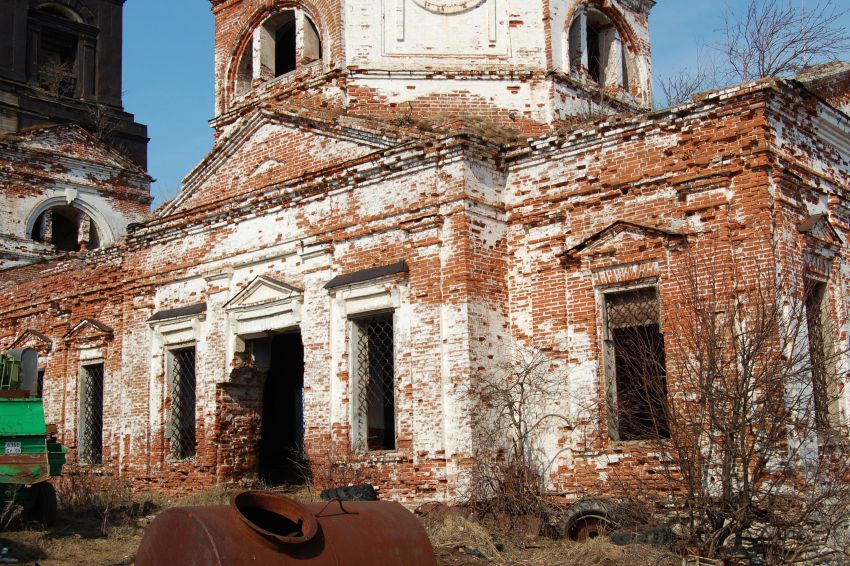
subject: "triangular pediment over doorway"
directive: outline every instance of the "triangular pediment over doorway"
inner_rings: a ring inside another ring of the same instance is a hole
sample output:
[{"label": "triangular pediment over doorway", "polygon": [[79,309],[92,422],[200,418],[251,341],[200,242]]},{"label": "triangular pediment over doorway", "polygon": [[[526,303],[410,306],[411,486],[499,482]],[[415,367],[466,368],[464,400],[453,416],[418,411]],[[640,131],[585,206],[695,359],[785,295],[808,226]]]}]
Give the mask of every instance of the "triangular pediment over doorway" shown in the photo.
[{"label": "triangular pediment over doorway", "polygon": [[798,225],[798,229],[802,234],[819,242],[825,244],[832,246],[839,246],[842,241],[840,236],[829,220],[827,214],[818,214],[809,216]]},{"label": "triangular pediment over doorway", "polygon": [[103,323],[93,319],[83,319],[72,328],[64,337],[65,340],[72,340],[81,341],[101,339],[112,339],[114,334],[114,330]]},{"label": "triangular pediment over doorway", "polygon": [[617,221],[588,237],[562,254],[565,262],[581,261],[582,258],[599,254],[606,255],[635,246],[646,246],[653,242],[665,245],[670,242],[682,242],[686,239],[683,235],[667,230],[641,225],[626,221]]},{"label": "triangular pediment over doorway", "polygon": [[53,342],[47,335],[35,330],[29,329],[22,333],[12,344],[10,349],[34,348],[38,351],[40,355],[46,355],[52,352],[53,346]]},{"label": "triangular pediment over doorway", "polygon": [[302,290],[267,276],[258,276],[224,305],[227,310],[240,310],[263,307],[290,300],[299,297],[303,294]]}]

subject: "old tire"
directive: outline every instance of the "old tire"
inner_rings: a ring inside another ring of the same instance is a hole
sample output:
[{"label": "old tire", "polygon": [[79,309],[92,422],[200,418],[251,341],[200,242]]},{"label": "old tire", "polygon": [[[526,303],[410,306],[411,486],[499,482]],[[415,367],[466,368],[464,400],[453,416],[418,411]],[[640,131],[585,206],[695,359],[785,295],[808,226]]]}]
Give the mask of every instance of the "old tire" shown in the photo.
[{"label": "old tire", "polygon": [[558,527],[558,532],[562,538],[582,542],[604,536],[616,528],[616,506],[612,502],[598,499],[589,499],[579,501],[571,505],[561,517]]},{"label": "old tire", "polygon": [[41,482],[32,486],[34,504],[30,514],[31,518],[50,528],[55,524],[57,513],[57,499],[55,489],[49,482]]},{"label": "old tire", "polygon": [[333,488],[322,491],[320,495],[322,499],[328,501],[336,499],[343,501],[378,501],[376,489],[371,485],[367,484],[353,486]]}]

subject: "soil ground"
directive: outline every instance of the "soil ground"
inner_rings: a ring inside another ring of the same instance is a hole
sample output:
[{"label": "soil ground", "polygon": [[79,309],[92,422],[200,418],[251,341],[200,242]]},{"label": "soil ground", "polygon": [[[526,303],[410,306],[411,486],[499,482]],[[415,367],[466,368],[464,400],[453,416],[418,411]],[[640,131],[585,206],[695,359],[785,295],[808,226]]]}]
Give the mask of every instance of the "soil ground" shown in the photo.
[{"label": "soil ground", "polygon": [[[18,559],[20,564],[35,564],[43,566],[75,565],[106,566],[131,565],[147,526],[159,511],[171,506],[221,504],[229,500],[229,491],[216,490],[190,497],[169,499],[153,494],[135,494],[128,497],[123,493],[104,498],[86,508],[79,500],[76,507],[60,494],[60,513],[54,526],[47,530],[34,523],[10,525],[13,530],[0,531],[0,547],[8,547],[10,555]],[[439,564],[457,566],[492,564],[538,565],[553,566],[562,564],[579,566],[602,565],[679,565],[674,556],[653,548],[632,546],[618,547],[601,540],[583,544],[542,538],[524,539],[490,533],[478,524],[455,516],[449,516],[436,519],[423,519],[434,546]],[[315,494],[304,490],[289,494],[303,500],[315,500]]]}]

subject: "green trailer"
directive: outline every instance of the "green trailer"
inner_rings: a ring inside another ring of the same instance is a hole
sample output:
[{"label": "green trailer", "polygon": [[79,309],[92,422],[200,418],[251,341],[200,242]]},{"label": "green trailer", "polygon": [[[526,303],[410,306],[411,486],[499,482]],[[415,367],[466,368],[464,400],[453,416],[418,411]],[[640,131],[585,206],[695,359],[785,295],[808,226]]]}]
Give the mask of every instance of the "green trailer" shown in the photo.
[{"label": "green trailer", "polygon": [[50,526],[56,518],[56,494],[52,486],[47,480],[52,476],[59,476],[65,461],[66,448],[55,440],[55,427],[48,427],[45,423],[43,403],[38,390],[37,352],[32,349],[10,350],[7,354],[0,354],[0,506],[13,500],[23,506],[27,516]]}]

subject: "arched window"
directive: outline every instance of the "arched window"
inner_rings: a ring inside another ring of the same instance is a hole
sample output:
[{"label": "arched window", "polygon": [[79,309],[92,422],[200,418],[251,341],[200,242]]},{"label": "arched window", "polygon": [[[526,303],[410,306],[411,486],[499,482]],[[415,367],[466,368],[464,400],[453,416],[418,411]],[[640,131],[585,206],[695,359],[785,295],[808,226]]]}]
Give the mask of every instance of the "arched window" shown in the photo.
[{"label": "arched window", "polygon": [[583,76],[604,87],[620,87],[632,93],[635,84],[636,72],[633,55],[624,41],[622,33],[606,14],[599,10],[587,7],[583,7],[578,10],[567,31],[569,69],[572,74]]},{"label": "arched window", "polygon": [[309,16],[299,9],[281,10],[267,18],[253,33],[251,40],[239,56],[235,76],[235,94],[240,95],[246,93],[259,81],[263,82],[287,75],[309,64],[322,59],[322,45],[319,30]]},{"label": "arched window", "polygon": [[80,64],[79,59],[81,36],[84,30],[91,32],[78,14],[66,6],[53,2],[41,5],[32,12],[31,19],[32,35],[35,39],[35,70],[35,82],[43,89],[54,95],[63,96],[74,96],[77,92]]},{"label": "arched window", "polygon": [[101,238],[96,225],[87,214],[71,206],[62,205],[50,208],[39,215],[34,224],[31,236],[35,241],[53,245],[57,250],[70,252],[75,251],[98,249],[101,245]]},{"label": "arched window", "polygon": [[41,13],[51,14],[78,23],[83,23],[83,18],[72,9],[69,7],[56,2],[47,2],[38,6],[37,10]]}]

